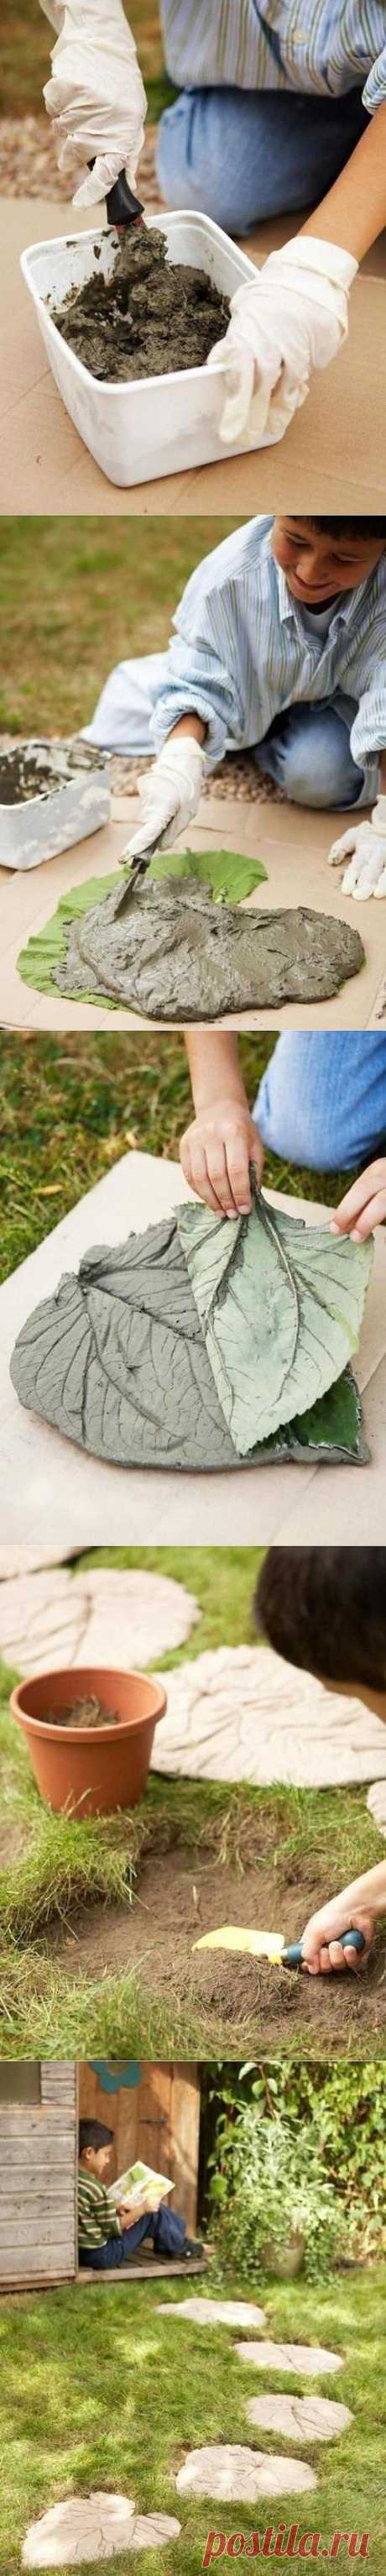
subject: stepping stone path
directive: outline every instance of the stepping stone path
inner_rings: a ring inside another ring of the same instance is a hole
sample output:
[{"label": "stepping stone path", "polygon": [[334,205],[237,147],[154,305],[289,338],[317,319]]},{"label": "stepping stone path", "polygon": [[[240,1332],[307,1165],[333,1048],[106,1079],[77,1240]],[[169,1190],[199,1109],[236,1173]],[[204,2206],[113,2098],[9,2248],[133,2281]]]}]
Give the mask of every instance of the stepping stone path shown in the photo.
[{"label": "stepping stone path", "polygon": [[350,2410],[344,2405],[318,2397],[300,2397],[283,2394],[281,2395],[263,2395],[259,2398],[250,2400],[247,2406],[248,2421],[272,2433],[284,2434],[286,2438],[299,2442],[311,2442],[328,2441],[344,2432],[353,2419]]},{"label": "stepping stone path", "polygon": [[[188,2454],[176,2477],[177,2493],[198,2495],[219,2502],[255,2503],[260,2496],[275,2497],[316,2488],[316,2474],[308,2462],[285,2455],[263,2452],[241,2444],[224,2443],[203,2446]],[[244,2410],[250,2421],[271,2434],[282,2433],[287,2440],[315,2442],[338,2438],[353,2420],[349,2408],[319,2397],[293,2396],[281,2392],[249,2400]],[[321,2347],[250,2340],[233,2346],[238,2358],[260,2368],[314,2376],[340,2370],[343,2358]],[[158,2312],[209,2325],[221,2322],[232,2328],[242,2322],[265,2324],[264,2312],[244,2301],[222,2302],[199,2297],[161,2307]]]},{"label": "stepping stone path", "polygon": [[187,2317],[193,2321],[203,2324],[223,2324],[229,2327],[242,2325],[246,2328],[254,2325],[261,2326],[265,2324],[265,2312],[255,2305],[240,2301],[218,2301],[203,2297],[193,2297],[179,2302],[170,2302],[157,2308],[158,2313],[183,2319]]},{"label": "stepping stone path", "polygon": [[187,2493],[217,2501],[236,2501],[253,2504],[262,2496],[278,2496],[284,2493],[301,2492],[315,2487],[317,2482],[315,2473],[306,2463],[253,2450],[243,2445],[220,2444],[192,2451],[177,2475],[176,2486],[180,2494]]},{"label": "stepping stone path", "polygon": [[336,2372],[342,2367],[342,2358],[324,2348],[290,2343],[263,2341],[259,2343],[236,2344],[236,2353],[241,2360],[254,2364],[257,2368],[314,2377]]},{"label": "stepping stone path", "polygon": [[168,1675],[168,1712],[156,1732],[153,1766],[157,1771],[224,1781],[246,1780],[258,1786],[276,1782],[303,1787],[324,1787],[386,1780],[386,1730],[381,1721],[357,1700],[350,1701],[325,1691],[321,1683],[302,1670],[293,1670],[269,1648],[241,1646],[205,1652]]},{"label": "stepping stone path", "polygon": [[137,2515],[132,2500],[122,2495],[96,2491],[87,2498],[71,2498],[54,2506],[28,2529],[22,2552],[22,2564],[24,2569],[65,2568],[90,2563],[98,2559],[107,2561],[125,2551],[162,2548],[168,2540],[173,2541],[180,2535],[181,2526],[178,2520],[161,2514]]},{"label": "stepping stone path", "polygon": [[99,1567],[76,1576],[63,1564],[57,1571],[28,1571],[0,1584],[0,1654],[4,1661],[27,1677],[43,1669],[95,1664],[112,1668],[146,1668],[149,1661],[183,1644],[200,1615],[196,1600],[173,1579],[143,1570],[118,1570]]}]

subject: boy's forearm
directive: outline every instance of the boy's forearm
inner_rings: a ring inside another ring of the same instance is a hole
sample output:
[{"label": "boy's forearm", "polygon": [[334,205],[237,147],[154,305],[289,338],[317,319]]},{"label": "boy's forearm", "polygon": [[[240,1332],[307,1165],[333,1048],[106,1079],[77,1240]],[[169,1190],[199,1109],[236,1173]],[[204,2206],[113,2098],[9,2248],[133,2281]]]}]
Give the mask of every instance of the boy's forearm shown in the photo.
[{"label": "boy's forearm", "polygon": [[305,225],[301,227],[301,232],[333,243],[360,261],[386,225],[386,100],[373,116],[339,177]]},{"label": "boy's forearm", "polygon": [[193,737],[201,745],[206,738],[207,728],[202,719],[194,713],[189,713],[177,720],[175,725],[171,727],[168,737],[168,741],[183,735]]},{"label": "boy's forearm", "polygon": [[354,1913],[355,1907],[359,1908],[363,1907],[376,1915],[386,1914],[386,1862],[380,1862],[373,1869],[366,1871],[339,1892],[338,1904],[347,1904],[347,1921],[349,1925]]},{"label": "boy's forearm", "polygon": [[244,1083],[239,1062],[237,1038],[230,1033],[198,1031],[185,1029],[185,1043],[191,1081],[194,1105],[196,1112],[209,1107],[220,1100],[234,1101],[245,1105],[246,1096]]}]

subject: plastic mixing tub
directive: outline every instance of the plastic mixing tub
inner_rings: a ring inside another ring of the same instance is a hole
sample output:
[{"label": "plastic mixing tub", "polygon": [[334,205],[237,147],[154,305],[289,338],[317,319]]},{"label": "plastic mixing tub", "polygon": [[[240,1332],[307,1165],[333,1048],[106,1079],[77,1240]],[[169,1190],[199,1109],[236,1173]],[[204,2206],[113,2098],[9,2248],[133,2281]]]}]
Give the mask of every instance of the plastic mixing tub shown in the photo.
[{"label": "plastic mixing tub", "polygon": [[[12,751],[0,753],[0,866],[15,869],[32,868],[64,851],[106,824],[110,816],[111,798],[108,771],[102,754],[87,744],[77,746],[77,765],[70,771],[67,756],[73,747],[35,739],[28,742],[15,744]],[[27,752],[36,771],[36,791],[13,803],[3,801],[7,769],[11,767],[15,750]],[[39,773],[46,759],[52,763],[52,784],[39,793]]]},{"label": "plastic mixing tub", "polygon": [[[204,366],[123,384],[105,384],[92,376],[61,336],[49,312],[49,300],[59,303],[73,285],[80,287],[94,272],[96,262],[105,279],[112,273],[118,240],[115,231],[98,229],[65,239],[61,237],[36,243],[21,255],[21,268],[35,307],[47,354],[60,394],[80,436],[108,479],[117,486],[129,486],[243,452],[249,443],[243,436],[233,448],[223,448],[218,432],[223,399],[222,368],[213,373]],[[163,232],[171,264],[195,265],[209,276],[219,290],[230,298],[241,284],[256,278],[256,267],[212,220],[192,210],[149,219],[147,228]]]}]

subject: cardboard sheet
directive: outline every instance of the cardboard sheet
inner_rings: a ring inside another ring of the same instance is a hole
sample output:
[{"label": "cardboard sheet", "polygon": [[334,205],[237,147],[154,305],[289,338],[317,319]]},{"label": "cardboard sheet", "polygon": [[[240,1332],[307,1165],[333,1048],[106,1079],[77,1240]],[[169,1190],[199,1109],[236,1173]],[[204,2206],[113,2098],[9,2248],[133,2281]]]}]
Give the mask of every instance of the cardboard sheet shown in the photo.
[{"label": "cardboard sheet", "polygon": [[[350,300],[351,321],[348,341],[337,359],[315,379],[309,396],[280,445],[236,458],[122,491],[108,483],[84,446],[65,411],[45,355],[32,304],[19,269],[20,251],[35,241],[89,228],[87,211],[28,197],[0,200],[0,324],[2,348],[0,415],[5,427],[0,478],[0,511],[90,513],[124,516],[146,512],[179,515],[208,511],[245,515],[260,510],[377,512],[385,507],[386,481],[384,426],[386,400],[386,288],[383,248],[370,257],[354,284]],[[281,227],[267,226],[248,238],[248,252],[260,266]]]},{"label": "cardboard sheet", "polygon": [[[344,868],[327,866],[327,849],[347,824],[347,814],[308,810],[267,799],[266,806],[214,795],[201,801],[198,822],[182,835],[180,845],[198,850],[225,846],[248,856],[260,856],[268,873],[248,903],[266,912],[281,906],[307,905],[345,921],[361,934],[366,961],[359,974],[348,980],[334,999],[320,1004],[286,1004],[279,1012],[255,1012],[220,1020],[219,1026],[254,1028],[362,1028],[379,1026],[380,995],[386,979],[386,905],[371,900],[359,905],[341,892]],[[138,819],[138,798],[117,797],[113,801],[113,818],[109,826],[56,859],[23,874],[0,869],[0,1026],[38,1030],[135,1029],[148,1024],[125,1009],[112,1010],[37,993],[19,977],[17,961],[31,934],[36,935],[54,914],[59,898],[71,888],[117,868],[123,848]]]},{"label": "cardboard sheet", "polygon": [[[3,1469],[0,1508],[0,1544],[45,1539],[49,1517],[53,1545],[76,1548],[105,1544],[107,1529],[110,1544],[195,1544],[199,1528],[201,1544],[241,1543],[258,1544],[280,1541],[354,1543],[366,1536],[368,1544],[377,1543],[384,1524],[386,1495],[386,1238],[384,1229],[376,1233],[373,1271],[355,1373],[363,1396],[365,1429],[373,1453],[368,1467],[302,1468],[288,1465],[197,1476],[139,1470],[127,1472],[92,1460],[20,1407],[9,1377],[9,1361],[19,1329],[40,1299],[53,1292],[63,1271],[76,1268],[81,1257],[94,1243],[117,1243],[132,1227],[139,1231],[191,1196],[178,1165],[136,1152],[125,1155],[0,1289],[0,1425]],[[322,1209],[270,1192],[274,1204],[320,1224]]]}]

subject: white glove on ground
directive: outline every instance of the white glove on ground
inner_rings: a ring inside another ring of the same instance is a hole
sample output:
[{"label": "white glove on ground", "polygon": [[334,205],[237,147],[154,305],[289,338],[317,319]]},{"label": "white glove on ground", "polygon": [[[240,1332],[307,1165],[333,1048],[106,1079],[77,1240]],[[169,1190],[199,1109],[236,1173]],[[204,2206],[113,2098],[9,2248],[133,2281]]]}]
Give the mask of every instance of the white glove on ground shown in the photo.
[{"label": "white glove on ground", "polygon": [[144,781],[140,801],[140,825],[122,856],[131,859],[155,847],[159,849],[171,846],[180,833],[193,818],[199,804],[205,767],[205,753],[195,739],[181,736],[178,741],[169,739],[163,746],[152,770]]},{"label": "white glove on ground", "polygon": [[370,896],[386,897],[386,796],[378,796],[370,821],[354,824],[332,846],[328,855],[331,864],[338,864],[346,854],[352,853],[351,862],[342,880],[342,890],[360,900]]},{"label": "white glove on ground", "polygon": [[[73,198],[76,205],[91,206],[103,200],[123,169],[130,187],[135,190],[137,165],[144,138],[146,98],[134,42],[120,0],[62,0],[40,0],[45,13],[59,33],[52,55],[52,76],[44,86],[45,105],[53,123],[58,169],[74,181],[78,171],[83,179]],[[87,167],[93,160],[92,172]]]},{"label": "white glove on ground", "polygon": [[224,407],[220,423],[220,436],[225,444],[234,444],[244,434],[250,447],[276,444],[309,391],[310,371],[321,369],[336,356],[348,332],[348,295],[358,264],[348,253],[312,236],[298,235],[280,251],[270,255],[254,283],[239,288],[231,300],[231,320],[224,340],[216,343],[206,362],[209,368],[227,364]]}]

